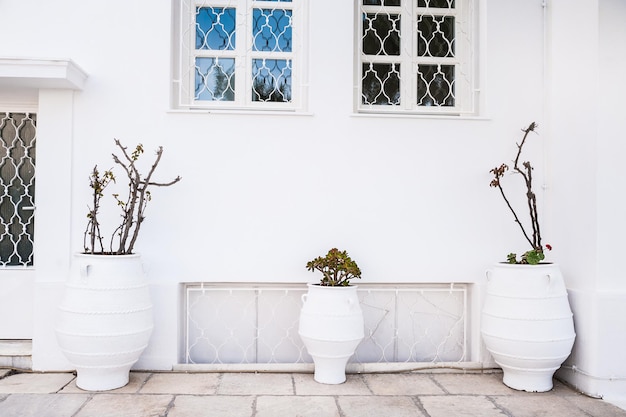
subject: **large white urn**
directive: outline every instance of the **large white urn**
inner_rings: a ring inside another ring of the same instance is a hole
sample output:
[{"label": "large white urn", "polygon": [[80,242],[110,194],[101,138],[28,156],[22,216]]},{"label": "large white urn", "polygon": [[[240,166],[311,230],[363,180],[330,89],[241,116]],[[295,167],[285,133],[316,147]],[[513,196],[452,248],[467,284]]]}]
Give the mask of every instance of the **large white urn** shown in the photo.
[{"label": "large white urn", "polygon": [[503,383],[514,389],[532,392],[542,392],[551,390],[553,386],[552,377],[571,352],[575,337],[573,317],[561,271],[558,265],[549,263],[536,265],[506,264],[495,264],[487,273],[486,297],[482,313],[481,333],[486,347],[503,371]]},{"label": "large white urn", "polygon": [[139,255],[100,255],[76,254],[69,279],[66,284],[65,296],[59,308],[59,318],[56,331],[60,348],[71,364],[76,367],[77,373],[76,383],[79,388],[91,391],[103,391],[122,387],[128,383],[130,369],[137,361],[148,343],[153,327],[152,305],[147,281]]},{"label": "large white urn", "polygon": [[357,293],[357,286],[323,286],[316,284],[308,284],[308,293],[303,295],[303,305],[301,310],[299,326],[299,334],[308,352],[312,356],[314,363],[314,378],[317,382],[327,384],[339,384],[345,382],[346,378],[345,369],[348,361],[355,351],[364,336],[364,320]]}]

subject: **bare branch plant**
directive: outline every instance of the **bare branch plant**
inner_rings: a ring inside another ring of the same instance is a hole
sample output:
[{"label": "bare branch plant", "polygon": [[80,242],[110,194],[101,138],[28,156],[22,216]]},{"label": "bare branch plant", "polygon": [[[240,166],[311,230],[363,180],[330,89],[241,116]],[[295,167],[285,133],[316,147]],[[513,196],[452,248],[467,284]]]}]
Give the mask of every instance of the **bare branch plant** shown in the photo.
[{"label": "bare branch plant", "polygon": [[[544,250],[542,243],[536,196],[533,190],[533,178],[532,174],[533,168],[528,160],[520,164],[520,157],[525,143],[530,132],[534,132],[537,127],[536,123],[532,122],[526,129],[523,129],[524,135],[521,142],[517,144],[518,151],[514,161],[513,171],[522,177],[526,190],[527,207],[529,211],[530,223],[533,232],[529,234],[517,214],[505,192],[501,181],[505,173],[510,168],[505,163],[489,171],[495,176],[489,186],[498,188],[505,202],[512,213],[515,220],[532,249],[523,254],[519,262],[515,253],[510,253],[507,257],[507,262],[512,263],[536,264],[545,259]],[[550,250],[551,246],[546,244],[546,249]]]},{"label": "bare branch plant", "polygon": [[[119,194],[112,194],[122,211],[120,224],[112,233],[108,249],[104,247],[98,215],[105,188],[112,182],[116,181],[112,168],[100,174],[96,165],[93,169],[90,178],[90,188],[92,188],[93,197],[92,206],[87,214],[88,222],[84,235],[84,253],[93,254],[132,254],[138,237],[140,228],[145,218],[145,210],[148,203],[151,199],[150,186],[165,187],[173,185],[181,180],[180,176],[169,182],[165,183],[153,182],[152,177],[161,159],[163,151],[161,145],[156,152],[156,157],[146,176],[143,178],[136,165],[139,158],[144,151],[143,145],[138,144],[134,150],[129,154],[127,149],[119,140],[115,139],[116,146],[120,149],[122,158],[112,153],[113,160],[116,164],[122,167],[128,179],[128,195],[125,201],[121,199]],[[114,243],[117,243],[117,248],[113,249]]]}]

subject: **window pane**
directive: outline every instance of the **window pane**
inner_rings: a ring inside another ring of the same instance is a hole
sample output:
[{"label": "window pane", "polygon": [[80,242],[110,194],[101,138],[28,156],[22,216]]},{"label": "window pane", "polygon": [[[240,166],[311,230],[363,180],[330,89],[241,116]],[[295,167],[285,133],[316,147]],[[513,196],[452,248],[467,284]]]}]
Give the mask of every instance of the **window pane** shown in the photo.
[{"label": "window pane", "polygon": [[252,64],[252,101],[257,102],[291,102],[292,78],[292,60],[266,59],[253,59]]},{"label": "window pane", "polygon": [[235,97],[234,88],[235,90],[235,59],[231,58],[223,58],[197,57],[195,61],[195,100],[218,101],[234,101]]},{"label": "window pane", "polygon": [[35,172],[36,114],[28,113],[9,113],[1,112],[0,117],[0,247],[0,266],[33,266],[34,215]]},{"label": "window pane", "polygon": [[369,105],[396,105],[400,103],[400,64],[370,63],[362,65],[362,103]]},{"label": "window pane", "polygon": [[373,14],[362,14],[363,20],[363,32],[362,36],[363,48],[363,53],[367,55],[379,55],[396,56],[400,55],[400,15],[396,14],[379,13]]},{"label": "window pane", "polygon": [[450,16],[442,16],[422,15],[418,17],[417,25],[418,51],[418,56],[422,57],[426,56],[431,57],[454,57],[454,17]]},{"label": "window pane", "polygon": [[444,8],[453,8],[455,7],[454,0],[418,0],[418,7]]},{"label": "window pane", "polygon": [[235,50],[235,44],[236,8],[198,7],[196,10],[196,49],[213,50]]},{"label": "window pane", "polygon": [[258,51],[287,52],[292,52],[292,11],[280,9],[253,9],[253,50]]},{"label": "window pane", "polygon": [[455,67],[452,65],[418,65],[417,106],[455,106],[454,86]]}]

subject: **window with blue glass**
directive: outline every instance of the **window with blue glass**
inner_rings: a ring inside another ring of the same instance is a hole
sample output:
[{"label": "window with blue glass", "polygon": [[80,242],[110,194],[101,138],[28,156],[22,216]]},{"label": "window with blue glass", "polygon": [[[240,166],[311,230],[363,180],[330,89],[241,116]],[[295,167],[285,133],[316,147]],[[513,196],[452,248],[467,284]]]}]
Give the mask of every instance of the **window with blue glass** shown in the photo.
[{"label": "window with blue glass", "polygon": [[263,1],[249,0],[203,1],[183,0],[181,7],[183,39],[181,54],[180,85],[180,100],[192,107],[225,108],[292,109],[302,105],[297,83],[301,79],[302,63],[300,59],[302,45],[303,17],[299,14],[303,0],[267,0]]}]

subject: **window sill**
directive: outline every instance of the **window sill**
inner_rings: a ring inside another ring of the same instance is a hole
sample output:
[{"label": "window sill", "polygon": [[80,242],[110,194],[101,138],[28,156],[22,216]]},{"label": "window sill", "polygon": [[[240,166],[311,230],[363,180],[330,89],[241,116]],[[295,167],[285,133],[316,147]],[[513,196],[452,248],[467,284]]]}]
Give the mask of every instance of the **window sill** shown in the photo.
[{"label": "window sill", "polygon": [[286,111],[268,110],[255,110],[233,109],[169,109],[166,113],[173,114],[195,114],[228,115],[242,115],[271,116],[313,116],[314,113],[295,110]]},{"label": "window sill", "polygon": [[352,112],[351,117],[360,118],[388,118],[411,119],[447,120],[462,120],[485,121],[491,120],[491,117],[486,116],[466,115],[440,114],[410,114],[388,113],[356,113]]}]

